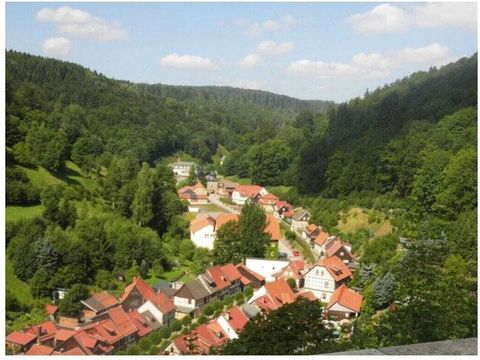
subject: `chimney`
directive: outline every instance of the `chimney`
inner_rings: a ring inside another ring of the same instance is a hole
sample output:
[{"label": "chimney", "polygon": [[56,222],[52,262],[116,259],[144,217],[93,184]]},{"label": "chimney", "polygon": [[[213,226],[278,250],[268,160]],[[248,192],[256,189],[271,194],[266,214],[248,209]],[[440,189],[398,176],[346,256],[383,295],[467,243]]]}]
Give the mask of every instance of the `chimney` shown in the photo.
[{"label": "chimney", "polygon": [[229,312],[225,312],[227,313],[224,315],[224,317],[228,322],[231,318],[230,313]]}]

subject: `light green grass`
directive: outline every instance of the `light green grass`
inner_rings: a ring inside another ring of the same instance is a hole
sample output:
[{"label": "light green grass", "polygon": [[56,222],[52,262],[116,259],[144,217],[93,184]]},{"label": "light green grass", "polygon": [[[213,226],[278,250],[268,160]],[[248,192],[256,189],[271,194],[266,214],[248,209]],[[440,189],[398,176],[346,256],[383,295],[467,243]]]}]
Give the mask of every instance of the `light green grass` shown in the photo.
[{"label": "light green grass", "polygon": [[368,219],[369,215],[374,210],[368,210],[356,207],[351,209],[346,213],[340,213],[340,219],[336,227],[339,230],[344,233],[354,233],[362,229],[371,230],[375,236],[382,236],[391,233],[393,227],[388,220],[382,219],[378,222],[369,223]]},{"label": "light green grass", "polygon": [[252,184],[252,179],[250,178],[241,178],[235,175],[231,175],[233,176],[228,176],[224,178],[232,182],[234,182],[239,184],[248,185]]},{"label": "light green grass", "polygon": [[211,204],[203,205],[192,205],[192,207],[196,207],[205,212],[224,212],[225,210],[217,205],[212,203]]},{"label": "light green grass", "polygon": [[26,306],[31,306],[33,299],[29,285],[21,280],[15,275],[12,264],[8,258],[6,258],[6,289],[12,292],[17,299],[20,303]]},{"label": "light green grass", "polygon": [[44,205],[37,205],[33,206],[6,206],[6,221],[16,221],[20,219],[30,219],[39,216],[41,216],[44,210]]},{"label": "light green grass", "polygon": [[64,185],[65,181],[62,180],[52,174],[44,168],[40,167],[33,169],[19,166],[24,170],[32,184],[38,188],[42,188],[46,186],[57,185]]},{"label": "light green grass", "polygon": [[266,257],[266,259],[270,259],[274,260],[278,259],[278,243],[271,243],[267,250]]}]

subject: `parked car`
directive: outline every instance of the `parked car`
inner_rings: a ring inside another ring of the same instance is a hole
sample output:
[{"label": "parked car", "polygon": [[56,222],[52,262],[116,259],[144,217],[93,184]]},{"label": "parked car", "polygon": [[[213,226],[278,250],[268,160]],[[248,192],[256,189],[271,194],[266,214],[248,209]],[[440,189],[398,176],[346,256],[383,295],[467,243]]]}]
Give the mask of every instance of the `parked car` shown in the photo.
[{"label": "parked car", "polygon": [[292,254],[293,252],[293,256],[299,256],[300,254],[300,253],[297,249],[293,249]]}]

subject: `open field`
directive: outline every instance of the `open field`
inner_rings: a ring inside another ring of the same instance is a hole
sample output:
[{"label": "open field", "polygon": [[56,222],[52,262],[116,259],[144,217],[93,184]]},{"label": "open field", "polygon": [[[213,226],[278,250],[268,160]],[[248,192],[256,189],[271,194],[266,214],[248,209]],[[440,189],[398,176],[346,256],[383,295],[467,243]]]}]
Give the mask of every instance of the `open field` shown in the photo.
[{"label": "open field", "polygon": [[[337,225],[337,229],[344,233],[353,233],[362,229],[371,230],[374,236],[382,236],[390,233],[393,228],[389,220],[385,220],[380,214],[373,214],[374,210],[366,210],[356,207],[357,208],[352,208],[346,213],[340,213],[340,219]],[[368,221],[370,216],[370,222]]]},{"label": "open field", "polygon": [[32,206],[6,206],[6,221],[15,221],[21,219],[30,219],[42,215],[44,209],[44,205],[36,205]]},{"label": "open field", "polygon": [[15,274],[10,260],[7,257],[5,262],[6,270],[6,287],[17,299],[21,304],[26,305],[31,305],[33,299],[29,285],[18,278]]}]

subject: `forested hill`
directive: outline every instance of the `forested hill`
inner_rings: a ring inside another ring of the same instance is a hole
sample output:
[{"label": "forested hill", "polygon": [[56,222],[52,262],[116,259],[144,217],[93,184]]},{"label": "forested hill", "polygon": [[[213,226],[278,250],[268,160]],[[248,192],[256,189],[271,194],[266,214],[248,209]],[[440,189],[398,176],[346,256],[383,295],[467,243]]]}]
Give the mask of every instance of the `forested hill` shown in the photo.
[{"label": "forested hill", "polygon": [[187,100],[200,100],[221,102],[251,104],[272,109],[279,109],[297,112],[304,110],[310,110],[315,112],[324,113],[329,109],[335,106],[334,101],[310,100],[302,100],[261,90],[243,89],[225,86],[178,86],[159,84],[152,85],[144,84],[139,85],[149,92],[158,95],[184,101]]},{"label": "forested hill", "polygon": [[[394,139],[402,138],[414,125],[419,133],[418,121],[425,127],[432,126],[445,116],[465,107],[477,105],[477,53],[469,58],[463,58],[439,69],[432,68],[427,72],[418,72],[368,94],[362,99],[356,98],[340,106],[330,115],[328,128],[325,133],[313,140],[303,151],[300,159],[299,188],[305,192],[316,192],[325,191],[330,196],[346,195],[354,191],[363,191],[368,190],[382,193],[394,189],[399,190],[401,196],[407,195],[410,189],[403,189],[399,182],[412,182],[417,163],[407,164],[396,163],[394,168],[388,162],[388,144]],[[399,179],[394,171],[404,172],[403,166],[408,166],[412,173],[407,179]],[[395,149],[398,152],[406,149]],[[391,142],[390,147],[396,145]]]}]

